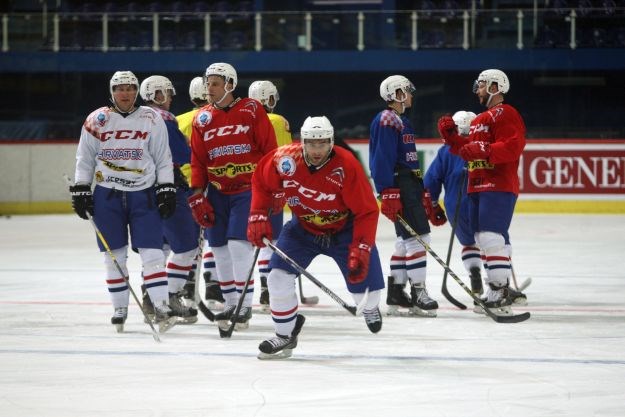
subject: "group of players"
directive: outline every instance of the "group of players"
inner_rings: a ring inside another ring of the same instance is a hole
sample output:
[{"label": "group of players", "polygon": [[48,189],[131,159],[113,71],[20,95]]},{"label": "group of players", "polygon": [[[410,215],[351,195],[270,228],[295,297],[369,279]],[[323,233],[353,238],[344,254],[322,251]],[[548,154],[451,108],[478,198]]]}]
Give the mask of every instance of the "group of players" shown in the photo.
[{"label": "group of players", "polygon": [[[327,255],[335,261],[356,304],[360,305],[368,329],[375,334],[383,327],[379,305],[385,284],[375,240],[380,211],[395,224],[397,239],[392,259],[386,300],[389,314],[399,314],[398,308],[407,308],[410,314],[434,317],[439,304],[429,296],[425,285],[429,224],[444,225],[447,216],[437,202],[443,183],[446,189],[445,208],[454,207],[450,194],[453,167],[468,164],[468,193],[458,193],[462,214],[454,216],[474,291],[481,294],[480,263],[484,264],[488,289],[483,303],[499,314],[511,314],[510,305],[521,297],[509,287],[511,267],[508,231],[518,193],[517,166],[525,141],[525,127],[517,110],[502,102],[510,82],[501,70],[485,70],[475,82],[474,92],[486,110],[471,121],[468,136],[450,116],[442,116],[437,125],[446,146],[439,152],[437,174],[427,175],[424,182],[417,155],[414,132],[405,112],[412,104],[415,87],[405,76],[392,75],[380,84],[380,95],[386,106],[371,122],[370,149],[371,175],[381,204],[380,208],[363,168],[352,152],[334,145],[334,128],[326,116],[307,117],[300,130],[300,142],[292,143],[287,120],[272,112],[280,96],[271,81],[254,81],[247,98],[236,96],[237,72],[229,63],[214,63],[190,83],[190,96],[196,108],[176,118],[169,110],[175,90],[170,80],[155,74],[140,83],[131,71],[117,71],[110,80],[111,105],[92,111],[83,124],[76,157],[75,183],[70,188],[73,209],[82,219],[92,218],[100,232],[98,244],[104,254],[107,284],[115,312],[111,320],[121,332],[127,316],[129,297],[127,263],[128,245],[141,256],[145,311],[162,332],[177,323],[191,323],[197,320],[197,310],[182,300],[192,289],[202,248],[207,297],[221,300],[224,308],[215,317],[220,327],[246,328],[252,316],[253,272],[257,259],[261,280],[261,304],[268,305],[276,335],[259,344],[259,359],[290,357],[306,318],[299,311],[294,282],[299,273],[294,264],[306,269],[317,255]],[[283,225],[283,205],[290,207],[292,218]],[[139,93],[146,106],[135,104]],[[405,291],[406,281],[410,281],[410,296]],[[450,156],[442,162],[444,151]]]}]

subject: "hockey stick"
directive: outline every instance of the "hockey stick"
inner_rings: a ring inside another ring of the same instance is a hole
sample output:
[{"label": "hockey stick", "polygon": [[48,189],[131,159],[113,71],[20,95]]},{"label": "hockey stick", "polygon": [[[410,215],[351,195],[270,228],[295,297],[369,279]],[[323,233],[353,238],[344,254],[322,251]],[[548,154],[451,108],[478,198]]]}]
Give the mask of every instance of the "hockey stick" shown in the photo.
[{"label": "hockey stick", "polygon": [[524,321],[530,318],[530,313],[526,312],[518,315],[502,316],[497,315],[490,310],[479,297],[478,298],[449,267],[414,230],[406,221],[402,216],[398,215],[398,220],[407,231],[421,243],[427,251],[449,274],[473,299],[475,303],[481,307],[485,313],[487,315],[495,321],[499,323],[515,323]]},{"label": "hockey stick", "polygon": [[358,315],[358,308],[355,306],[349,305],[330,289],[302,267],[285,253],[276,246],[267,238],[263,237],[263,243],[269,247],[279,256],[288,263],[301,274],[305,276],[321,289],[324,292],[340,305],[348,311],[354,316]]},{"label": "hockey stick", "polygon": [[[451,233],[447,255],[446,261],[446,265],[450,265],[451,254],[459,215],[462,198],[462,194],[465,180],[466,172],[463,168],[463,173],[461,179],[456,204],[452,226]],[[461,309],[464,310],[468,307],[451,296],[447,288],[447,277],[448,273],[446,269],[443,276],[441,292],[449,302]]]},{"label": "hockey stick", "polygon": [[[131,286],[128,278],[125,273],[124,273],[115,256],[111,250],[106,240],[97,226],[90,213],[86,212],[87,217],[96,233],[98,238],[104,247],[107,253],[110,257],[127,286],[131,295],[140,309],[144,317],[144,321],[148,324],[152,332],[152,335],[155,341],[160,342],[161,341],[151,321],[148,317],[141,303]],[[64,173],[64,177],[68,185],[73,185],[72,180]]]},{"label": "hockey stick", "polygon": [[194,300],[197,306],[200,311],[210,322],[214,322],[215,317],[215,313],[206,306],[201,298],[199,291],[199,285],[200,280],[199,271],[201,270],[200,266],[202,258],[202,254],[204,238],[204,227],[200,227],[200,233],[198,239],[198,251],[196,255],[197,266],[196,268],[197,274],[194,289]]},{"label": "hockey stick", "polygon": [[299,288],[300,302],[303,304],[315,305],[318,304],[319,300],[318,296],[305,297],[303,293],[302,284],[302,280],[301,275],[298,275]]},{"label": "hockey stick", "polygon": [[520,286],[517,284],[517,280],[515,272],[512,263],[511,264],[511,271],[514,285],[517,291],[521,292],[527,288],[532,283],[532,279],[533,278],[529,277],[524,281],[522,282]]},{"label": "hockey stick", "polygon": [[243,304],[249,284],[253,275],[256,264],[260,251],[260,247],[256,247],[254,251],[253,260],[248,273],[246,280],[235,309],[230,319],[231,322],[228,329],[224,330],[218,326],[219,332],[221,338],[230,338],[233,332]]}]

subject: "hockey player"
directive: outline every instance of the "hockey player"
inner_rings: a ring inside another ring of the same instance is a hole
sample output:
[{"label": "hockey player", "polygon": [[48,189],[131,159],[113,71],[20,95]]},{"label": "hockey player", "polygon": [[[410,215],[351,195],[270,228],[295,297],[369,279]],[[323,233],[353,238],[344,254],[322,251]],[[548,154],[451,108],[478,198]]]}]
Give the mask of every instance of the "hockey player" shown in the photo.
[{"label": "hockey player", "polygon": [[[404,111],[412,106],[414,86],[406,77],[399,75],[392,75],[383,80],[380,86],[380,95],[386,104],[386,108],[375,116],[370,126],[369,154],[371,175],[380,198],[382,213],[394,223],[397,239],[391,261],[391,275],[388,280],[387,301],[389,315],[398,314],[398,307],[408,308],[411,314],[434,317],[439,304],[429,296],[426,289],[426,250],[418,240],[410,235],[398,221],[398,214],[403,217],[425,242],[430,243],[430,230],[423,202],[424,191],[421,171],[415,146],[414,131]],[[408,279],[411,284],[411,298],[404,292],[404,285]]]},{"label": "hockey player", "polygon": [[[200,231],[198,225],[194,220],[187,202],[190,191],[183,169],[187,167],[190,171],[190,149],[182,132],[178,129],[178,125],[174,115],[169,111],[175,94],[174,86],[168,78],[158,75],[152,75],[143,80],[140,86],[140,94],[145,104],[154,109],[164,120],[167,130],[169,146],[172,155],[174,174],[174,183],[176,191],[176,209],[173,215],[163,220],[163,234],[166,241],[166,246],[171,251],[166,264],[166,269],[168,280],[169,305],[174,315],[183,318],[182,323],[193,323],[197,321],[197,310],[184,305],[182,298],[185,292],[184,288],[191,270],[193,262],[198,250],[198,238]],[[149,304],[149,297],[144,296],[144,305]]]},{"label": "hockey player", "polygon": [[496,69],[489,69],[481,72],[474,83],[473,90],[479,101],[487,110],[480,114],[472,121],[468,138],[458,134],[453,118],[448,115],[441,117],[438,122],[438,129],[446,144],[450,145],[450,152],[461,157],[468,162],[468,180],[469,220],[471,228],[475,233],[475,239],[484,254],[486,274],[485,282],[489,286],[484,303],[496,314],[512,314],[510,307],[512,300],[510,296],[509,281],[511,273],[510,253],[511,249],[508,232],[519,190],[519,181],[517,173],[520,156],[525,146],[525,125],[520,115],[514,107],[503,103],[505,94],[509,91],[510,83],[505,73]]},{"label": "hockey player", "polygon": [[[273,113],[279,99],[279,94],[277,88],[271,81],[262,80],[260,81],[254,81],[250,86],[248,92],[249,97],[258,101],[262,104],[266,111],[274,129],[278,146],[288,145],[292,143],[290,128],[288,121],[281,115]],[[258,259],[258,265],[261,283],[260,301],[261,307],[264,311],[269,311],[269,294],[267,284],[267,276],[270,272],[269,263],[272,253],[268,247],[264,247],[260,251]],[[281,206],[284,204],[279,192],[276,201],[277,203],[272,212],[271,220],[274,236],[278,236],[282,230],[283,218],[283,210]]]},{"label": "hockey player", "polygon": [[[374,244],[379,213],[376,200],[371,192],[367,177],[358,161],[347,150],[333,146],[334,129],[326,117],[307,117],[301,129],[301,143],[281,147],[261,160],[253,177],[253,200],[248,225],[248,238],[255,246],[264,247],[263,238],[272,240],[274,236],[267,214],[273,203],[275,192],[283,189],[288,204],[293,214],[292,219],[285,224],[276,245],[305,269],[320,254],[329,256],[336,262],[356,303],[363,301],[367,287],[369,292],[363,312],[368,329],[375,334],[383,327],[378,303],[384,284],[378,252]],[[298,311],[298,300],[295,290],[296,270],[278,256],[273,255],[270,262],[271,271],[268,277],[271,311],[276,337],[263,341],[259,346],[259,359],[288,357],[297,345],[297,338],[305,319]]]},{"label": "hockey player", "polygon": [[[190,83],[189,88],[189,93],[190,99],[194,106],[193,109],[176,117],[178,122],[180,131],[185,135],[189,144],[192,130],[192,125],[193,119],[201,107],[208,105],[208,93],[206,86],[202,77],[194,77]],[[216,272],[214,256],[207,240],[203,240],[202,257],[203,275],[206,287],[205,294],[205,298],[211,307],[218,303],[224,302]],[[197,265],[194,263],[187,286],[187,297],[193,298]],[[189,183],[191,178],[190,165],[189,170],[183,171]]]},{"label": "hockey player", "polygon": [[[168,145],[167,130],[162,118],[156,111],[148,107],[134,105],[140,88],[138,81],[131,71],[117,71],[110,80],[111,105],[94,110],[84,122],[76,155],[75,184],[70,187],[73,209],[83,220],[91,216],[104,237],[111,251],[124,273],[128,276],[126,264],[129,232],[134,247],[138,248],[142,263],[143,280],[155,310],[155,322],[159,324],[160,331],[166,331],[176,321],[168,304],[167,277],[163,250],[162,219],[174,215],[176,207],[176,194],[171,153]],[[112,257],[107,251],[104,255],[108,288],[114,309],[114,314],[111,321],[121,332],[127,316],[129,297],[129,290],[124,277],[120,276]],[[91,185],[95,175],[96,185],[92,193]],[[98,240],[100,251],[105,252],[103,244]]]},{"label": "hockey player", "polygon": [[[207,69],[205,75],[209,104],[199,110],[194,119],[191,138],[192,158],[192,187],[194,192],[188,201],[196,221],[205,228],[207,240],[214,253],[221,290],[225,300],[224,310],[215,316],[221,328],[227,328],[238,301],[237,293],[241,293],[253,259],[253,248],[246,238],[246,229],[251,200],[251,177],[261,157],[277,147],[274,131],[263,107],[254,99],[235,97],[233,93],[237,84],[237,73],[231,65],[226,63],[213,63]],[[244,297],[241,311],[237,319],[237,328],[246,328],[252,313],[251,309],[254,284],[251,280],[246,294],[239,294]]]}]

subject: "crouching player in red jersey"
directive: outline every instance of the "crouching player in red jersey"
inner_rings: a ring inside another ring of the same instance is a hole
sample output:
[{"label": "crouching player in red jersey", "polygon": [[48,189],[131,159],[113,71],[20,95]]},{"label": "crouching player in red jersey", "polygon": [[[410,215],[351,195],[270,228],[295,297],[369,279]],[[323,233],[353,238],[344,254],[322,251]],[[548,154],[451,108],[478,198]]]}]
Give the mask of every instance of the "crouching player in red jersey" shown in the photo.
[{"label": "crouching player in red jersey", "polygon": [[438,130],[446,144],[450,145],[450,152],[459,156],[468,162],[468,178],[469,220],[471,229],[475,231],[475,239],[485,256],[486,284],[489,286],[484,304],[496,314],[505,315],[513,314],[510,307],[513,301],[510,293],[509,284],[511,271],[509,230],[519,190],[518,166],[521,154],[525,146],[525,125],[521,116],[515,108],[503,102],[505,94],[509,91],[510,83],[505,73],[496,69],[489,69],[481,72],[474,83],[473,90],[479,101],[487,110],[479,114],[471,123],[468,138],[459,135],[452,117],[447,115],[440,118],[438,122]]},{"label": "crouching player in red jersey", "polygon": [[[383,325],[378,303],[384,282],[375,239],[379,213],[377,203],[363,169],[357,159],[347,150],[333,146],[334,128],[325,116],[307,118],[301,129],[301,142],[281,147],[262,158],[252,178],[252,206],[248,223],[248,240],[258,247],[264,247],[263,238],[273,240],[271,223],[267,215],[273,204],[273,196],[283,191],[293,216],[285,225],[275,245],[305,269],[318,254],[328,255],[336,262],[356,303],[363,301],[367,287],[369,292],[363,311],[366,323],[371,332],[378,333]],[[262,342],[259,346],[261,359],[289,357],[293,348],[297,347],[297,337],[304,323],[304,316],[298,313],[298,300],[295,290],[295,279],[298,272],[274,253],[270,261],[271,272],[268,277],[270,305],[276,336]]]}]

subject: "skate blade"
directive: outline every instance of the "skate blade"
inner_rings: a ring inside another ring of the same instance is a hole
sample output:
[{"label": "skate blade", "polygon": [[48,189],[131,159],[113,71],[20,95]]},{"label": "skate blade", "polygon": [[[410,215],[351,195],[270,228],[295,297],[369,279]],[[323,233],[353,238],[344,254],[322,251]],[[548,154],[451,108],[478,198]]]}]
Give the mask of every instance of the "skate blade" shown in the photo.
[{"label": "skate blade", "polygon": [[[408,311],[399,310],[400,306],[394,305],[388,305],[386,313],[387,316],[389,316],[406,317],[410,315],[410,312]],[[403,308],[405,307],[400,307]]]},{"label": "skate blade", "polygon": [[412,307],[409,311],[411,316],[418,317],[425,317],[432,318],[437,317],[437,311],[436,309],[430,310],[424,310],[417,307]]},{"label": "skate blade", "polygon": [[245,330],[249,328],[249,321],[248,321],[244,323],[236,323],[234,329],[234,330],[238,331]]},{"label": "skate blade", "polygon": [[263,353],[265,352],[260,352],[257,357],[260,360],[278,360],[290,358],[292,354],[293,349],[283,349],[283,350],[273,354]]},{"label": "skate blade", "polygon": [[198,320],[198,316],[190,316],[188,317],[181,318],[179,319],[177,324],[186,325],[188,325],[196,323]]},{"label": "skate blade", "polygon": [[118,333],[123,333],[124,331],[124,324],[116,324],[114,325],[116,329],[117,334]]},{"label": "skate blade", "polygon": [[178,321],[176,317],[171,317],[158,323],[159,331],[159,333],[164,333],[166,332],[176,325]]}]

